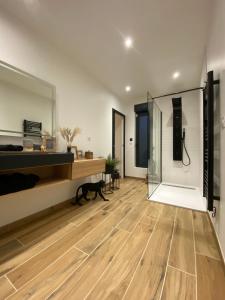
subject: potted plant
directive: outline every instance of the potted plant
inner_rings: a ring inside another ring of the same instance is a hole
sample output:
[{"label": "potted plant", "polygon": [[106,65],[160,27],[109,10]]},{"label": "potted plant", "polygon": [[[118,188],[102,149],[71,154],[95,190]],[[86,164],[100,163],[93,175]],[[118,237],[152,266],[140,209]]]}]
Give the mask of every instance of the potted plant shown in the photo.
[{"label": "potted plant", "polygon": [[113,174],[115,170],[117,165],[119,164],[119,160],[115,159],[117,158],[111,158],[113,157],[109,154],[106,160],[105,171],[106,174]]},{"label": "potted plant", "polygon": [[67,145],[67,152],[71,152],[71,149],[72,143],[76,135],[77,136],[81,132],[80,128],[75,128],[72,130],[69,128],[60,128],[60,132],[63,139],[66,141]]}]

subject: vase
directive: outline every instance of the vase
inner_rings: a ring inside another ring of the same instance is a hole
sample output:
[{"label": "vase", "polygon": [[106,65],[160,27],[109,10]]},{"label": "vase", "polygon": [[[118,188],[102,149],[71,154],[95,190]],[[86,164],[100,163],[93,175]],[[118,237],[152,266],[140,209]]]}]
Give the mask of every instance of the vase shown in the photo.
[{"label": "vase", "polygon": [[69,144],[67,147],[67,152],[70,153],[71,151],[71,146]]}]

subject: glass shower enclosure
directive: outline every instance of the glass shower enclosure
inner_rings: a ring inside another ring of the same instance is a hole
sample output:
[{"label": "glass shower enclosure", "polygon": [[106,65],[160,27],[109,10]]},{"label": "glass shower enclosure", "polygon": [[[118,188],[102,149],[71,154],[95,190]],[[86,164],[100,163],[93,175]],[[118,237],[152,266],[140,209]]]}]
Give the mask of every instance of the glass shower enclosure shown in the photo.
[{"label": "glass shower enclosure", "polygon": [[155,101],[148,96],[148,101],[149,123],[149,145],[148,168],[148,194],[150,200],[151,196],[160,184],[162,180],[162,113],[159,108]]}]

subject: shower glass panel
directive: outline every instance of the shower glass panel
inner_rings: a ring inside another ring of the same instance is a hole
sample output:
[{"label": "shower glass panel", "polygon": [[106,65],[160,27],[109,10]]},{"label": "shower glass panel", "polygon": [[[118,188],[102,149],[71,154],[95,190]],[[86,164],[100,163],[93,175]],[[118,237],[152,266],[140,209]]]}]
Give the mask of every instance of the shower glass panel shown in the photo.
[{"label": "shower glass panel", "polygon": [[148,171],[148,190],[149,198],[161,182],[162,180],[162,137],[162,132],[161,128],[162,124],[162,114],[159,108],[155,102],[151,100],[148,101],[149,121],[149,148]]}]

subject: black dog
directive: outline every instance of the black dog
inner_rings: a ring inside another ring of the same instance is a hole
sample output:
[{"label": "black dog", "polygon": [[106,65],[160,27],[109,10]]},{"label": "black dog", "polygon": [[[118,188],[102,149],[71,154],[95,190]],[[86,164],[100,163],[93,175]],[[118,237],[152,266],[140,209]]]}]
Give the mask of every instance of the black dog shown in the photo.
[{"label": "black dog", "polygon": [[[98,194],[104,201],[108,201],[110,200],[106,199],[102,193],[102,189],[105,185],[105,182],[102,180],[98,181],[100,182],[92,183],[86,183],[80,186],[77,190],[76,195],[76,199],[75,197],[76,202],[74,203],[73,201],[73,205],[74,204],[78,203],[76,204],[82,205],[80,202],[81,199],[83,198],[88,201],[92,199],[88,198],[87,199],[87,195],[89,191],[91,192],[95,192],[95,195],[93,199],[91,200],[95,200],[96,199]],[[82,192],[80,196],[79,197],[79,192],[81,188],[82,190]]]}]

